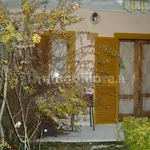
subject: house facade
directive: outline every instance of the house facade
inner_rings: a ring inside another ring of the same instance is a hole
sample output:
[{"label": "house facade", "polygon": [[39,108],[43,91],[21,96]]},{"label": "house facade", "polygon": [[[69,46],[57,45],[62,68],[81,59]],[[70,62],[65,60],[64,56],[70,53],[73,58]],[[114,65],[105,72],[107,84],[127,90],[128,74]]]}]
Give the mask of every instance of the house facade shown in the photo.
[{"label": "house facade", "polygon": [[[95,25],[90,22],[90,17],[93,11],[87,10],[80,10],[75,13],[85,18],[85,19],[77,25],[79,26],[74,25],[68,28],[69,30],[82,31],[90,33],[97,33],[98,37],[93,38],[89,39],[87,35],[82,35],[84,46],[90,44],[93,40],[95,44],[95,54],[99,52],[96,50],[96,46],[100,45],[106,45],[110,48],[114,49],[122,58],[125,69],[119,68],[117,61],[111,58],[108,58],[110,62],[106,65],[104,70],[109,73],[110,81],[103,84],[102,85],[94,84],[94,96],[95,106],[94,110],[95,114],[95,124],[111,124],[116,122],[119,118],[121,119],[125,116],[146,117],[150,117],[150,27],[149,29],[150,21],[150,14],[134,13],[102,12],[97,12],[101,18],[99,24]],[[96,61],[100,58],[92,54],[87,56],[86,60]],[[76,45],[76,49],[80,48],[80,43],[77,39]],[[105,59],[106,57],[104,54],[101,59]],[[93,69],[94,71],[95,66],[94,64]]]}]

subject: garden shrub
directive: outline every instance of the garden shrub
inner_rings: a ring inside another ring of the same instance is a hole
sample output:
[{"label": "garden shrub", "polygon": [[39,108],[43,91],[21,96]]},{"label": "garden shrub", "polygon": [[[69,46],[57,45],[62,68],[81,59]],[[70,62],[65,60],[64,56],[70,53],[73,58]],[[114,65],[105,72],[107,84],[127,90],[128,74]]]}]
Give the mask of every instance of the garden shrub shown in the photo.
[{"label": "garden shrub", "polygon": [[147,118],[139,118],[131,117],[127,117],[123,119],[123,124],[121,125],[121,129],[124,133],[125,139],[125,143],[128,149],[131,150],[149,150],[150,148],[150,120]]}]

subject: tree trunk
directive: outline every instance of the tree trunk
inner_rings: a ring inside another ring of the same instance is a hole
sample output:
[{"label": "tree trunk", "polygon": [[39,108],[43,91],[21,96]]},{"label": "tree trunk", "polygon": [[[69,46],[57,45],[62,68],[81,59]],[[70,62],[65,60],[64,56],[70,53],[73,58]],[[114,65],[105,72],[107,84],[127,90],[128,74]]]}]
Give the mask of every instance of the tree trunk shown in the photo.
[{"label": "tree trunk", "polygon": [[[4,132],[2,124],[2,117],[4,112],[6,99],[7,97],[7,92],[8,78],[8,66],[4,66],[4,72],[5,76],[4,81],[4,87],[1,88],[4,88],[3,93],[3,97],[2,104],[0,112],[0,131],[1,141],[4,141]],[[0,149],[3,150],[3,148]]]}]

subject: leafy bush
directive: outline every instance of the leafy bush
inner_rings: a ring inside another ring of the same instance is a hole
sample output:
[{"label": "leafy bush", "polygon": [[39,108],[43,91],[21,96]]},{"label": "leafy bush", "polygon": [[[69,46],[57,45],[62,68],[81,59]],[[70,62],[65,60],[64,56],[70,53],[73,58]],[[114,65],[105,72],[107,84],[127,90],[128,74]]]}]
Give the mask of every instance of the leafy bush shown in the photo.
[{"label": "leafy bush", "polygon": [[1,141],[0,146],[0,150],[1,148],[6,149],[11,149],[10,145],[5,141]]},{"label": "leafy bush", "polygon": [[124,133],[125,139],[125,143],[128,149],[131,150],[149,150],[150,148],[150,120],[147,118],[139,118],[131,117],[127,117],[123,119],[123,124],[121,125],[121,129]]}]

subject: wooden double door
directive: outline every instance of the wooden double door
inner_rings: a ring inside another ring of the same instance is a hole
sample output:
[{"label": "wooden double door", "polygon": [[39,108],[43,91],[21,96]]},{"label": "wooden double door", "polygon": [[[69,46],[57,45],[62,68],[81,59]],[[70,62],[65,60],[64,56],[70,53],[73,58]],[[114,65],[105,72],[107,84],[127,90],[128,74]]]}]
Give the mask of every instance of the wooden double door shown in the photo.
[{"label": "wooden double door", "polygon": [[[110,76],[114,77],[114,82],[106,82],[100,85],[99,82],[95,81],[94,91],[95,109],[94,107],[95,115],[95,124],[112,124],[117,122],[118,118],[122,118],[125,116],[134,116],[138,117],[141,116],[145,116],[150,117],[150,41],[142,40],[137,40],[138,34],[132,35],[134,40],[121,40],[127,38],[128,34],[123,38],[119,39],[116,33],[116,37],[95,37],[95,74],[97,78],[101,74],[97,72],[102,69],[104,72],[108,72]],[[120,54],[121,58],[122,58],[125,69],[120,69],[117,60],[109,57],[106,53],[102,53],[98,46],[103,45],[115,50],[116,53]],[[107,65],[101,66],[99,62],[107,59],[108,58],[109,62]]]},{"label": "wooden double door", "polygon": [[122,57],[125,67],[124,71],[120,69],[120,72],[119,77],[124,79],[125,81],[119,83],[119,114],[120,118],[121,118],[125,116],[146,117],[144,116],[150,117],[150,41],[132,40],[122,40],[119,42],[120,52],[120,56]]}]

